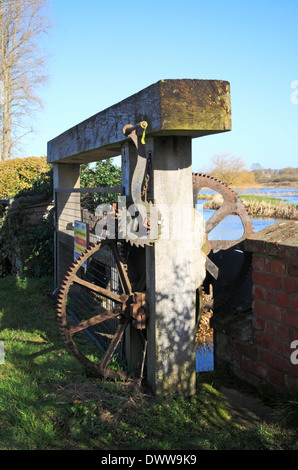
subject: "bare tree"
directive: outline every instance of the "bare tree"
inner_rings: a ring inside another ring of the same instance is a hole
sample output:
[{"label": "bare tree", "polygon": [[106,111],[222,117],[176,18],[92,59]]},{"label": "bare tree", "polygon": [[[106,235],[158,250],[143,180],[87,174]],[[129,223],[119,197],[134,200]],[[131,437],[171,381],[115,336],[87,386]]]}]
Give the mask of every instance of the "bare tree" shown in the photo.
[{"label": "bare tree", "polygon": [[38,41],[42,33],[46,32],[50,26],[46,12],[49,0],[0,0],[0,140],[0,161],[9,159],[12,155],[24,135],[31,131],[30,120],[34,111],[40,108],[42,104],[37,95],[38,88],[45,80],[45,54],[39,47]]},{"label": "bare tree", "polygon": [[239,174],[245,170],[246,166],[243,160],[238,157],[234,157],[227,154],[220,154],[222,155],[217,155],[212,158],[212,166],[210,171],[210,175],[217,178],[228,185],[233,185],[236,181]]},{"label": "bare tree", "polygon": [[263,170],[262,166],[258,163],[253,163],[251,166],[251,170],[254,174],[256,182],[260,182],[262,177],[262,170]]}]

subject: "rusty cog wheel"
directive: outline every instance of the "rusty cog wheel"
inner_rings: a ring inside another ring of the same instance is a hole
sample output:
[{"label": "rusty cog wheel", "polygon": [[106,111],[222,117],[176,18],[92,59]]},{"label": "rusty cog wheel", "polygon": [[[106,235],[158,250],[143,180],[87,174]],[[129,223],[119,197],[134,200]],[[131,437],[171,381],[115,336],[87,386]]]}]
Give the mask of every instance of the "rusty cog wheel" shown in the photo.
[{"label": "rusty cog wheel", "polygon": [[161,229],[160,230],[161,225],[159,212],[151,202],[142,201],[141,203],[135,205],[131,205],[130,208],[124,208],[120,210],[117,215],[118,223],[118,234],[119,238],[124,240],[137,247],[152,246],[160,235]]},{"label": "rusty cog wheel", "polygon": [[128,378],[127,370],[118,370],[119,366],[115,364],[115,357],[119,352],[126,329],[131,323],[136,328],[142,341],[144,341],[143,331],[146,327],[146,301],[145,292],[134,291],[125,266],[120,257],[117,242],[110,240],[93,244],[77,261],[73,263],[63,281],[57,299],[57,318],[62,337],[69,351],[91,374],[110,379],[120,378],[124,379]]},{"label": "rusty cog wheel", "polygon": [[[207,275],[205,280],[205,284],[212,283],[214,292],[214,299],[212,303],[212,308],[216,309],[220,309],[230,301],[246,279],[251,269],[251,253],[244,252],[244,241],[253,231],[249,215],[244,205],[236,193],[224,183],[217,179],[201,173],[193,174],[193,185],[196,195],[203,188],[210,189],[222,195],[223,201],[221,205],[206,222],[206,234],[208,250],[208,254],[206,263]],[[215,228],[229,215],[237,215],[243,227],[243,234],[238,239],[228,240],[213,240],[209,239],[211,231]],[[228,268],[224,269],[224,264],[228,264]]]}]

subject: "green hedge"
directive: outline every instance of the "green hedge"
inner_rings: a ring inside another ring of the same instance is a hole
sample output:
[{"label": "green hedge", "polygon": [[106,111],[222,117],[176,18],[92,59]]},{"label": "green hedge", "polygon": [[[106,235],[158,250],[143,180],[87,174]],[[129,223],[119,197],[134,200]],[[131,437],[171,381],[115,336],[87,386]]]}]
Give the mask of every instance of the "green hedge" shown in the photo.
[{"label": "green hedge", "polygon": [[[54,262],[54,236],[53,209],[46,219],[42,219],[38,225],[29,224],[23,210],[21,197],[43,194],[46,201],[51,201],[53,196],[53,174],[52,167],[46,163],[46,157],[30,157],[22,159],[16,159],[0,163],[0,198],[12,198],[17,199],[10,208],[0,215],[0,277],[3,277],[11,272],[11,267],[9,261],[13,255],[17,253],[23,267],[23,274],[28,277],[40,277],[52,275]],[[121,169],[115,166],[110,159],[97,163],[93,168],[88,165],[81,165],[81,187],[121,186]]]},{"label": "green hedge", "polygon": [[21,197],[43,195],[44,200],[51,201],[53,192],[53,175],[51,166],[47,164],[46,157],[27,157],[0,162],[0,198],[6,199],[11,198],[16,199],[8,209],[4,210],[0,216],[0,278],[11,273],[11,265],[10,261],[16,254],[22,265],[23,274],[29,277],[40,277],[53,274],[53,250],[54,240],[53,211],[49,215],[47,219],[42,219],[38,225],[29,224],[23,209]]},{"label": "green hedge", "polygon": [[51,167],[47,162],[46,157],[29,157],[27,158],[18,158],[0,162],[0,198],[8,198],[13,197],[21,191],[30,189],[32,186],[41,175],[47,175],[50,171]]}]

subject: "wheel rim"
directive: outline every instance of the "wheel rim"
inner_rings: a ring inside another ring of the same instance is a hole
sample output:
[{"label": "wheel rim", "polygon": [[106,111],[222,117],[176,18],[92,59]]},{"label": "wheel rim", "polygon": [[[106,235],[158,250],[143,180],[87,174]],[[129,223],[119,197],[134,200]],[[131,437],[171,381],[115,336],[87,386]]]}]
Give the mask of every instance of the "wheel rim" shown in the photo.
[{"label": "wheel rim", "polygon": [[[60,331],[66,345],[71,354],[91,373],[106,378],[127,378],[127,371],[111,369],[111,364],[114,360],[115,355],[118,351],[126,329],[133,319],[131,311],[136,295],[140,297],[141,293],[134,293],[125,266],[120,257],[116,241],[106,241],[92,245],[69,269],[63,281],[58,297],[57,314]],[[118,276],[118,282],[107,275],[107,271],[112,272]],[[111,262],[102,263],[102,259],[107,258],[109,253]],[[91,343],[90,338],[97,343],[95,348]],[[87,333],[89,337],[89,342],[85,338]],[[87,268],[82,267],[87,264]]]},{"label": "wheel rim", "polygon": [[[200,173],[193,174],[193,183],[198,193],[203,188],[208,188],[222,195],[223,202],[219,209],[217,209],[207,222],[205,226],[208,249],[209,250],[206,262],[206,268],[212,280],[211,282],[214,286],[217,283],[220,287],[214,300],[211,307],[221,308],[233,297],[235,293],[247,278],[249,272],[251,267],[251,253],[244,252],[244,241],[253,231],[253,229],[249,215],[244,205],[235,192],[224,183],[217,179]],[[243,235],[235,240],[209,240],[208,237],[211,231],[223,221],[228,215],[237,215],[243,227]],[[231,278],[217,266],[215,253],[219,251],[228,256],[232,250],[238,250],[243,251],[243,256],[241,259],[241,265],[238,273],[235,278]]]}]

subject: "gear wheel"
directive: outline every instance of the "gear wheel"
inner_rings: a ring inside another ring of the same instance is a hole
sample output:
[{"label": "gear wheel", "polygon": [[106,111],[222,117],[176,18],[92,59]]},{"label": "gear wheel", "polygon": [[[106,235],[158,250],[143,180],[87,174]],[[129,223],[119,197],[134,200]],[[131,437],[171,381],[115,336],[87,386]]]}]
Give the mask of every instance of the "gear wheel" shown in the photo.
[{"label": "gear wheel", "polygon": [[[210,189],[221,194],[223,198],[223,203],[214,213],[206,223],[206,234],[208,253],[206,264],[207,274],[206,278],[204,282],[206,291],[210,282],[213,286],[214,298],[212,304],[213,310],[219,310],[231,300],[247,278],[251,268],[251,253],[244,252],[244,241],[253,231],[253,229],[248,212],[238,196],[229,186],[217,179],[201,173],[195,173],[193,176],[193,185],[196,196],[201,189],[206,188]],[[236,240],[212,240],[208,239],[209,234],[219,223],[225,219],[229,215],[237,215],[242,223],[243,233],[241,237]],[[230,269],[223,269],[229,259],[231,265],[231,257],[235,263],[233,274]]]},{"label": "gear wheel", "polygon": [[[147,314],[146,297],[144,291],[134,290],[125,266],[121,260],[118,243],[114,241],[105,241],[94,244],[71,266],[64,279],[57,298],[57,317],[61,335],[68,350],[88,371],[94,375],[111,379],[119,378],[126,379],[128,375],[125,370],[116,370],[112,365],[127,327],[131,323],[136,329],[144,349],[145,339],[143,331],[146,327]],[[117,270],[119,278],[119,286],[115,281],[114,270]],[[87,269],[82,267],[87,263]],[[95,342],[97,347],[93,347]]]},{"label": "gear wheel", "polygon": [[132,205],[128,208],[120,209],[117,215],[118,223],[118,235],[120,239],[123,239],[127,242],[138,247],[151,246],[157,240],[160,235],[160,217],[157,208],[150,202],[142,202],[138,204]]}]

